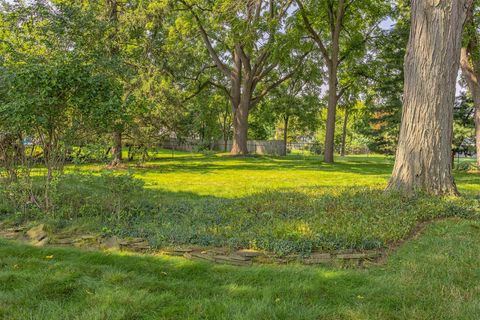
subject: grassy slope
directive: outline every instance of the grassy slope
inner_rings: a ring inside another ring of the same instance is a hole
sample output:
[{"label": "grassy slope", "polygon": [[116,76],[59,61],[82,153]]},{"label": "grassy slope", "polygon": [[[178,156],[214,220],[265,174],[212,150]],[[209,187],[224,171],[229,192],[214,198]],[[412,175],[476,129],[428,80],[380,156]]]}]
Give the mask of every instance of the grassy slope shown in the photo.
[{"label": "grassy slope", "polygon": [[428,227],[425,235],[408,243],[388,259],[387,265],[363,270],[341,270],[296,266],[256,266],[249,269],[198,263],[178,258],[145,257],[83,252],[71,249],[40,249],[4,241],[0,241],[0,319],[232,319],[451,319],[478,319],[480,312],[480,262],[478,255],[480,244],[480,223],[463,220],[449,220],[436,223]]}]

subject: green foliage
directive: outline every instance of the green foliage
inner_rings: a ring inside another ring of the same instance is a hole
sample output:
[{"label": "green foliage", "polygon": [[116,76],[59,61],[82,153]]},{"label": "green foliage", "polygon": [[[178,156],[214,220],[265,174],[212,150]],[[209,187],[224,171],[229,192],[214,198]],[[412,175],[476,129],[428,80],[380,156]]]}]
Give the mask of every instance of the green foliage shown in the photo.
[{"label": "green foliage", "polygon": [[[287,255],[291,253],[310,254],[312,250],[361,249],[384,248],[388,243],[404,238],[422,221],[443,217],[461,216],[467,218],[478,218],[480,213],[475,194],[478,190],[475,175],[463,173],[457,177],[461,191],[471,189],[473,196],[456,199],[439,199],[420,195],[412,199],[382,191],[391,167],[388,161],[377,158],[350,158],[332,166],[320,167],[316,158],[281,160],[264,158],[236,159],[209,156],[200,158],[181,158],[151,163],[152,170],[133,169],[126,175],[118,171],[86,174],[87,166],[55,179],[55,186],[52,190],[52,209],[49,217],[43,218],[32,204],[12,215],[11,211],[5,216],[22,221],[30,219],[43,220],[60,228],[82,226],[87,231],[103,232],[104,228],[122,237],[130,236],[147,238],[154,247],[177,245],[221,246],[236,248],[254,248],[271,251],[278,255]],[[2,201],[12,206],[25,204],[30,198],[6,198]],[[235,186],[231,185],[231,176],[240,171],[246,176],[255,176],[256,180],[238,178]],[[288,185],[278,181],[281,175]],[[23,194],[17,190],[12,190],[14,195]],[[319,186],[317,181],[324,181],[324,187]]]},{"label": "green foliage", "polygon": [[369,142],[369,148],[374,152],[391,155],[395,153],[399,132],[401,116],[404,74],[403,73],[403,62],[409,34],[410,27],[409,22],[409,16],[400,5],[396,14],[397,18],[395,26],[390,30],[380,32],[375,44],[372,48],[374,52],[369,62],[369,68],[373,82],[371,87],[369,87],[367,92],[368,98],[366,102],[366,111],[362,120],[357,126],[358,130],[368,138]]},{"label": "green foliage", "polygon": [[454,112],[454,123],[452,147],[452,151],[458,153],[471,154],[475,154],[475,145],[474,141],[475,133],[475,123],[474,119],[475,113],[475,107],[473,101],[466,94],[462,94],[457,100]]}]

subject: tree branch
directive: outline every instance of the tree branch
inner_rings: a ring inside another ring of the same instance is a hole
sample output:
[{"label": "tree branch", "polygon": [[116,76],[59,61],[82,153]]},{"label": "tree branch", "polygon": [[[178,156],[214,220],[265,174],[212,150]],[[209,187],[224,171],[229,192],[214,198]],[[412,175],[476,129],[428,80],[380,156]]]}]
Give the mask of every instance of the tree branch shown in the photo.
[{"label": "tree branch", "polygon": [[305,9],[301,1],[302,0],[296,0],[296,2],[299,7],[302,18],[304,22],[305,26],[312,37],[319,47],[322,54],[327,64],[331,64],[331,60],[328,51],[325,46],[319,34],[315,30],[312,25],[309,19]]},{"label": "tree branch", "polygon": [[303,62],[306,57],[311,53],[309,52],[308,52],[302,56],[299,63],[298,64],[297,68],[296,68],[289,73],[287,74],[283,77],[274,82],[269,86],[262,91],[258,96],[252,98],[251,101],[252,105],[256,104],[272,90],[274,89],[293,76],[299,69],[303,67]]},{"label": "tree branch", "polygon": [[192,14],[197,24],[199,31],[207,49],[211,57],[221,72],[227,77],[231,77],[231,70],[221,61],[210,40],[207,33],[202,24],[200,19],[193,9],[193,7],[187,4],[184,0],[179,1],[186,6]]}]

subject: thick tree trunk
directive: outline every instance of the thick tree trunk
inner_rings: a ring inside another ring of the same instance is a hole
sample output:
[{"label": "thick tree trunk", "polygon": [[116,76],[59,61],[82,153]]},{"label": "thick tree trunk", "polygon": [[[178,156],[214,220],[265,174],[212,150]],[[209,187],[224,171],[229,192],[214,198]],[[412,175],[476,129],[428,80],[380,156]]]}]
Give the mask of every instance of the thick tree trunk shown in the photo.
[{"label": "thick tree trunk", "polygon": [[118,130],[116,130],[113,134],[113,145],[111,151],[112,149],[112,160],[111,165],[113,166],[117,165],[121,163],[123,159],[122,154],[122,133]]},{"label": "thick tree trunk", "polygon": [[477,166],[480,166],[480,81],[480,61],[474,61],[478,63],[473,63],[472,59],[470,56],[468,48],[462,48],[461,53],[461,64],[462,72],[467,83],[468,87],[473,99],[475,108],[475,116],[476,144]]},{"label": "thick tree trunk", "polygon": [[289,116],[285,116],[284,119],[284,134],[283,141],[284,145],[283,156],[287,156],[288,152],[288,147],[287,149],[288,143],[288,132],[289,120]]},{"label": "thick tree trunk", "polygon": [[231,152],[232,155],[248,155],[248,149],[247,145],[248,139],[248,125],[249,105],[249,101],[242,100],[236,108],[234,106],[233,121],[233,142]]},{"label": "thick tree trunk", "polygon": [[345,153],[346,141],[347,130],[348,118],[349,114],[348,110],[345,110],[345,114],[343,126],[342,135],[341,155],[341,157],[345,157]]},{"label": "thick tree trunk", "polygon": [[469,0],[413,0],[412,5],[412,22],[408,47],[405,59],[405,80],[403,114],[398,146],[393,174],[387,189],[410,193],[420,190],[436,195],[447,195],[458,194],[452,174],[451,149],[453,126],[453,111],[463,29]]}]

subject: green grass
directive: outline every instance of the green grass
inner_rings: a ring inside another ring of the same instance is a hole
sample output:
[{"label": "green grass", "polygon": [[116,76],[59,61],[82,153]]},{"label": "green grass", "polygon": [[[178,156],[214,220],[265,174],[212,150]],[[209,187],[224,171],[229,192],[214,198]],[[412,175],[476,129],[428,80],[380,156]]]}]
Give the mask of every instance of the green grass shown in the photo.
[{"label": "green grass", "polygon": [[[67,174],[57,182],[52,198],[54,209],[46,215],[30,206],[25,210],[17,204],[23,201],[4,201],[3,217],[11,223],[33,223],[45,222],[57,232],[94,232],[146,238],[154,248],[179,245],[219,246],[237,248],[253,248],[271,251],[279,255],[294,253],[308,254],[315,250],[325,251],[350,248],[359,249],[382,248],[405,237],[419,222],[436,218],[455,216],[477,219],[480,215],[480,175],[472,173],[456,173],[457,184],[464,197],[439,199],[423,196],[410,198],[383,192],[392,168],[392,160],[381,156],[339,158],[336,164],[323,164],[318,157],[291,156],[286,158],[256,157],[237,158],[224,155],[204,155],[177,152],[173,157],[169,152],[158,154],[159,160],[139,165],[130,163],[127,168],[109,172],[101,165],[85,165],[67,168]],[[19,192],[6,190],[4,197]]]},{"label": "green grass", "polygon": [[406,244],[390,257],[386,265],[359,270],[341,270],[293,265],[279,266],[258,266],[244,268],[205,264],[184,259],[84,252],[73,249],[37,248],[0,240],[0,319],[15,319],[209,319],[415,319],[478,319],[480,312],[480,262],[478,255],[480,244],[480,223],[457,219],[430,224],[423,236]]},{"label": "green grass", "polygon": [[[147,187],[170,192],[190,193],[194,196],[212,196],[228,198],[236,198],[261,192],[282,189],[292,189],[306,187],[346,187],[357,186],[383,189],[392,171],[393,163],[393,158],[378,155],[362,156],[350,156],[343,159],[338,157],[335,164],[326,164],[321,161],[321,157],[311,156],[291,155],[287,157],[231,157],[227,154],[205,155],[193,153],[174,151],[174,157],[170,150],[161,150],[156,153],[157,160],[138,165],[130,164],[129,167],[136,177],[144,181]],[[469,195],[480,195],[480,179],[478,175],[459,172],[455,175],[460,191]],[[96,166],[86,165],[81,167],[82,171],[103,170],[103,166]],[[461,162],[472,163],[472,159],[461,159]]]}]

